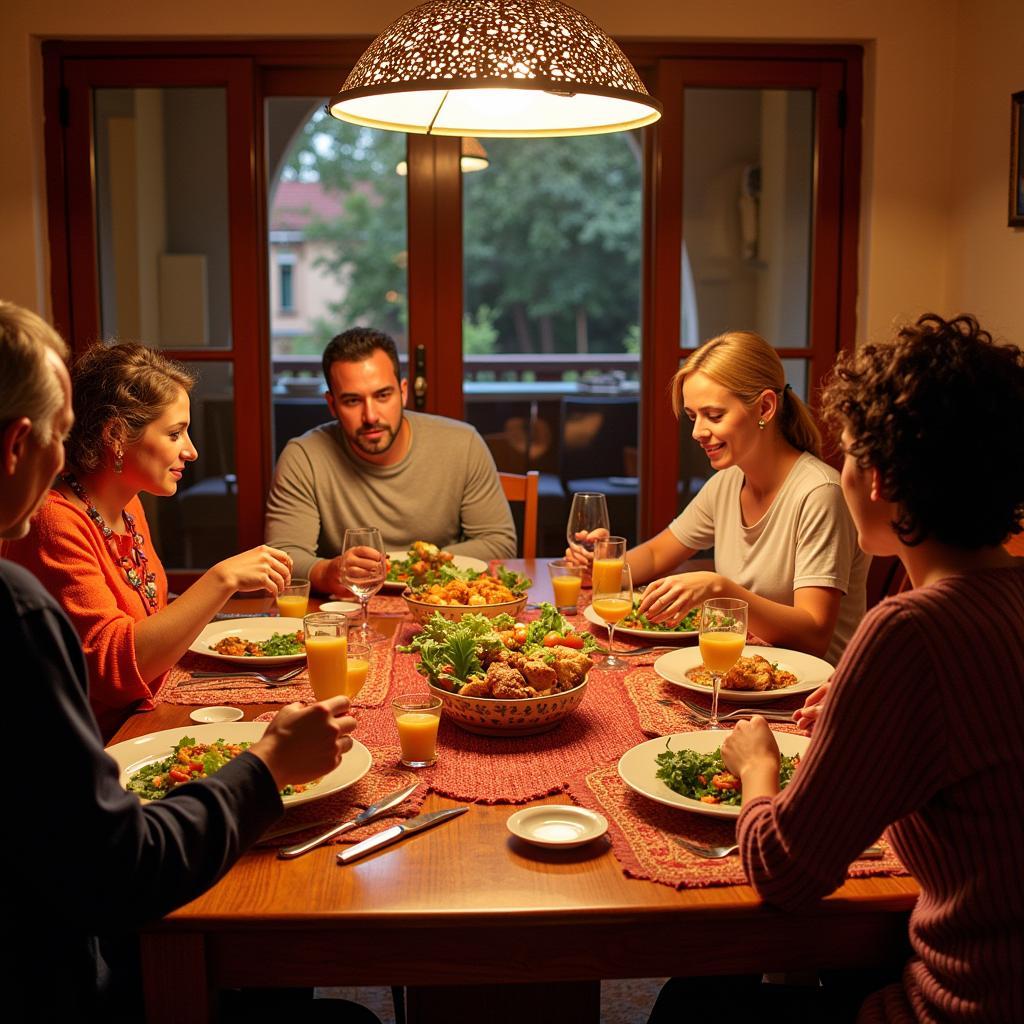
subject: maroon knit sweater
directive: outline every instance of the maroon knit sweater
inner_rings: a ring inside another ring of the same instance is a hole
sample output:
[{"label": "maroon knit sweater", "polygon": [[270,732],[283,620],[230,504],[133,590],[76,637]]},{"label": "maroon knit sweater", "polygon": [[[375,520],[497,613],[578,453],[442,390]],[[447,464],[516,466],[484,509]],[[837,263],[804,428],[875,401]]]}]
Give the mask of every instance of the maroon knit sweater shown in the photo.
[{"label": "maroon knit sweater", "polygon": [[746,875],[764,900],[784,908],[799,907],[830,893],[843,882],[848,864],[889,825],[888,838],[923,890],[910,917],[910,940],[915,954],[904,969],[902,983],[873,994],[862,1008],[860,1020],[1024,1022],[1024,561],[1018,567],[958,575],[887,600],[867,614],[835,671],[831,693],[808,751],[790,786],[775,798],[761,797],[744,806],[737,827]]}]

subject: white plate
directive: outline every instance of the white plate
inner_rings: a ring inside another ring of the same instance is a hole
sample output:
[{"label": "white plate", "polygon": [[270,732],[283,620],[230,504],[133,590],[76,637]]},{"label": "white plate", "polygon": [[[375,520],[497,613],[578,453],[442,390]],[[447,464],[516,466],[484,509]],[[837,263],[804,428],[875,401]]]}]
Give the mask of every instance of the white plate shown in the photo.
[{"label": "white plate", "polygon": [[[115,744],[107,748],[107,752],[120,767],[120,784],[125,787],[131,775],[147,765],[167,758],[176,744],[185,736],[193,737],[198,742],[208,743],[221,739],[231,743],[254,742],[261,738],[267,726],[265,722],[228,722],[193,726],[185,725],[178,728],[165,730]],[[370,753],[360,742],[353,740],[352,749],[345,754],[340,765],[304,792],[281,798],[287,807],[316,800],[354,784],[369,771],[372,761]]]},{"label": "white plate", "polygon": [[349,601],[329,601],[323,603],[319,606],[318,611],[327,612],[333,612],[347,615],[356,613],[360,611],[360,606],[358,603]]},{"label": "white plate", "polygon": [[[477,558],[457,554],[453,556],[452,563],[456,568],[462,569],[473,570],[479,573],[487,573],[489,563]],[[406,582],[392,581],[385,581],[382,590],[402,592],[409,584]],[[408,556],[408,550],[404,551],[390,551],[386,554],[391,561],[404,561]]]},{"label": "white plate", "polygon": [[[765,691],[720,689],[720,700],[746,704],[770,701],[811,692],[831,677],[835,667],[822,659],[800,652],[781,648],[746,645],[741,656],[760,655],[780,668],[795,674],[798,683],[783,688]],[[711,687],[691,681],[684,673],[703,664],[699,646],[667,653],[657,658],[653,664],[654,671],[667,681],[696,693],[711,697]]]},{"label": "white plate", "polygon": [[545,847],[573,848],[584,845],[604,834],[608,828],[608,822],[602,815],[584,808],[571,805],[553,805],[548,804],[525,808],[511,815],[506,822],[509,831],[530,844]]},{"label": "white plate", "polygon": [[[706,730],[660,737],[642,743],[628,750],[618,762],[618,772],[623,781],[634,791],[659,803],[710,816],[738,818],[742,806],[707,804],[678,794],[656,777],[657,765],[655,757],[667,749],[678,751],[688,749],[707,754],[719,748],[728,730]],[[780,752],[788,756],[803,755],[809,743],[809,737],[785,733],[774,733]]]},{"label": "white plate", "polygon": [[[653,640],[661,644],[669,644],[695,638],[699,635],[699,630],[681,631],[651,630],[617,625],[615,629],[615,636],[627,636],[647,640]],[[584,609],[583,614],[587,621],[607,630],[607,626],[594,610],[592,606],[588,604]]]},{"label": "white plate", "polygon": [[303,660],[305,656],[304,650],[297,654],[268,657],[252,657],[223,655],[211,649],[220,640],[229,636],[238,636],[245,640],[259,642],[269,639],[275,633],[292,633],[303,629],[303,620],[299,618],[281,617],[261,617],[216,621],[205,627],[189,648],[194,653],[224,661],[259,668]]}]

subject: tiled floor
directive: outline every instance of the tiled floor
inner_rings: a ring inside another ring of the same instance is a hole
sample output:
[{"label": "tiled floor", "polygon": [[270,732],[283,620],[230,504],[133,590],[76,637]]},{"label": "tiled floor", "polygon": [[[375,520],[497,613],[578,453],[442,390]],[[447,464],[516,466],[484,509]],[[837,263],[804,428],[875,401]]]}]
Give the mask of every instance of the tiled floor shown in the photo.
[{"label": "tiled floor", "polygon": [[[644,1024],[665,978],[651,979],[635,979],[602,982],[601,997],[601,1024]],[[349,999],[362,1004],[377,1014],[383,1024],[395,1024],[391,990],[387,988],[331,988],[318,990],[318,996]]]}]

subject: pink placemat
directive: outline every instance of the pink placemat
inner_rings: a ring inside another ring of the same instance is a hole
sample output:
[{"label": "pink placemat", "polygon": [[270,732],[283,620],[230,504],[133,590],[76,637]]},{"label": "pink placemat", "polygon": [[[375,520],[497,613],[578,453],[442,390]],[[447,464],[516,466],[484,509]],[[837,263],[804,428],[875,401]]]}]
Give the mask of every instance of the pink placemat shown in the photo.
[{"label": "pink placemat", "polygon": [[[591,771],[581,782],[570,787],[570,795],[579,803],[603,814],[609,819],[609,835],[614,853],[627,877],[658,882],[678,889],[747,884],[740,858],[735,855],[716,860],[702,858],[687,851],[678,842],[679,838],[704,845],[732,844],[735,840],[735,823],[661,805],[635,793],[621,779],[614,764]],[[881,859],[855,861],[848,870],[851,877],[904,875],[908,873],[885,840],[878,840],[885,853]]]}]

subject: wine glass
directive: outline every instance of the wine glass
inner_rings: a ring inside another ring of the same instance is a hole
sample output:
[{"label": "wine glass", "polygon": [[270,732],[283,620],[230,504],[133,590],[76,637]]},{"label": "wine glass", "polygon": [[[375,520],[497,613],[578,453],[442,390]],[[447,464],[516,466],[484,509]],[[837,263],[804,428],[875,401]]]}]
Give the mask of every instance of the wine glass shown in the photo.
[{"label": "wine glass", "polygon": [[747,633],[748,606],[746,602],[736,599],[719,598],[706,600],[702,606],[699,633],[699,646],[704,665],[712,673],[713,685],[713,699],[708,728],[719,730],[718,707],[721,679],[736,663],[743,651]]},{"label": "wine glass", "polygon": [[[619,573],[604,572],[601,577],[594,574],[592,608],[596,615],[602,619],[608,630],[608,644],[609,652],[613,651],[615,625],[630,613],[633,607],[632,584],[631,572],[628,563],[620,562]],[[612,669],[627,668],[627,662],[609,653],[604,662],[604,667]]]},{"label": "wine glass", "polygon": [[577,539],[578,534],[591,532],[598,529],[610,532],[607,506],[605,494],[597,492],[576,492],[573,496],[566,529],[566,535],[569,546],[592,553],[594,549],[594,542]]},{"label": "wine glass", "polygon": [[[364,642],[370,643],[383,639],[382,635],[370,629],[368,622],[368,604],[371,597],[378,592],[383,585],[386,575],[386,554],[380,531],[376,528],[360,527],[345,530],[342,548],[343,554],[356,548],[370,549],[361,553],[363,565],[346,571],[345,583],[361,603],[362,611],[362,620],[358,638]],[[372,557],[375,552],[380,556],[375,562]],[[373,568],[366,566],[373,561]]]}]

